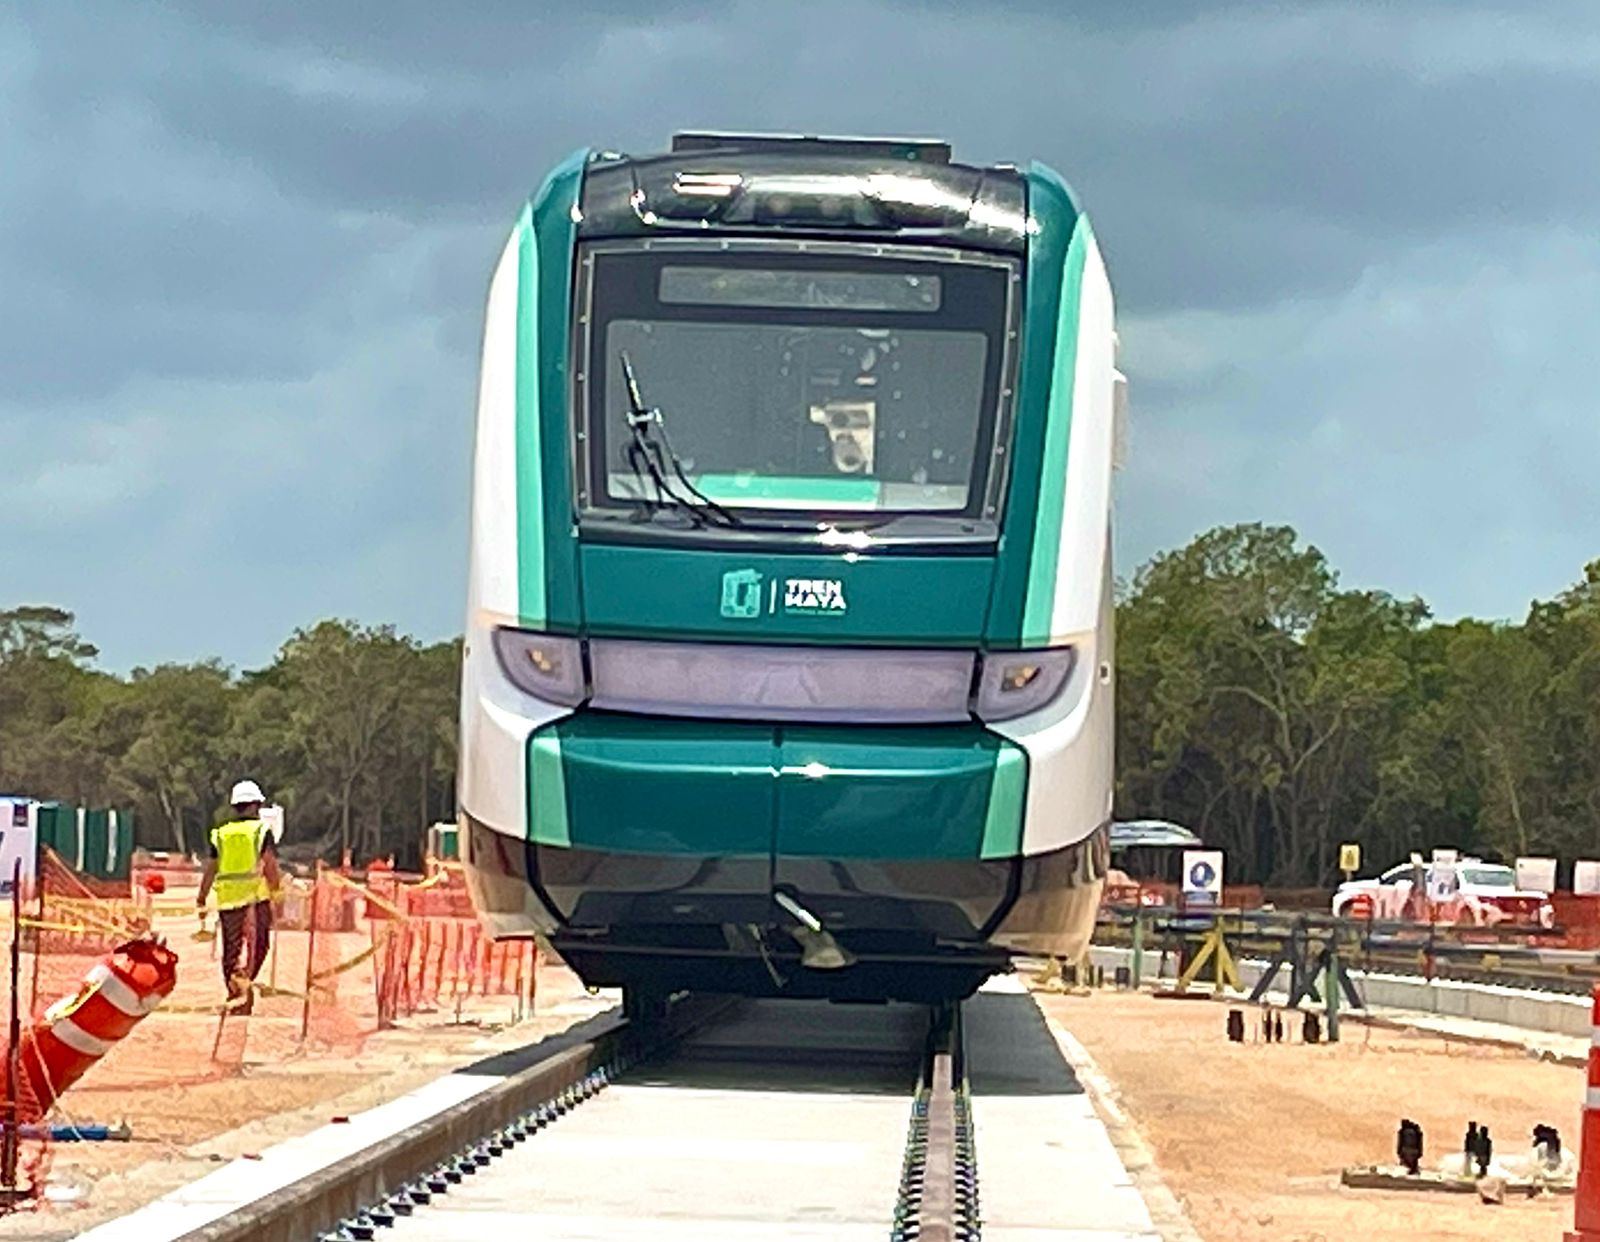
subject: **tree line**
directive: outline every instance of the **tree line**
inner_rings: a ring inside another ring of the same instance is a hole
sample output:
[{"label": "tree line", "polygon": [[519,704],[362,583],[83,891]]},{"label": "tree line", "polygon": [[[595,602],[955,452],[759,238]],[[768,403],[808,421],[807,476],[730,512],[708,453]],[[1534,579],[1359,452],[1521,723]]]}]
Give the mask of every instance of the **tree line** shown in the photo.
[{"label": "tree line", "polygon": [[53,607],[27,606],[0,611],[0,790],[85,805],[113,805],[133,810],[137,843],[148,848],[198,853],[209,829],[223,817],[231,783],[248,775],[286,808],[285,844],[301,853],[337,857],[345,848],[361,859],[396,852],[398,862],[416,864],[427,824],[453,818],[460,641],[425,645],[388,627],[330,620],[296,632],[264,669],[237,673],[215,660],[136,669],[124,678],[95,668],[96,648],[77,633],[72,613]]},{"label": "tree line", "polygon": [[1600,560],[1589,563],[1580,581],[1551,600],[1534,602],[1521,623],[1434,622],[1424,601],[1367,590],[1342,590],[1325,557],[1288,527],[1251,524],[1215,529],[1143,566],[1119,594],[1118,813],[1183,821],[1227,854],[1230,878],[1286,886],[1327,884],[1336,878],[1339,843],[1358,842],[1370,871],[1443,846],[1510,861],[1519,855],[1552,855],[1566,861],[1600,854]]},{"label": "tree line", "polygon": [[[1547,853],[1565,859],[1600,854],[1600,560],[1556,599],[1535,602],[1521,623],[1435,622],[1421,599],[1343,588],[1323,555],[1287,527],[1250,524],[1215,529],[1147,563],[1118,588],[1118,816],[1178,820],[1227,853],[1230,880],[1288,886],[1326,884],[1335,878],[1339,843],[1360,842],[1370,870],[1442,845],[1499,857]],[[426,645],[391,628],[329,619],[292,635],[265,669],[238,673],[214,661],[141,668],[122,678],[95,668],[96,651],[62,609],[28,606],[0,612],[0,790],[133,809],[141,845],[195,851],[221,813],[230,782],[250,774],[287,807],[287,841],[306,854],[417,857],[426,825],[453,816],[460,641]]]}]

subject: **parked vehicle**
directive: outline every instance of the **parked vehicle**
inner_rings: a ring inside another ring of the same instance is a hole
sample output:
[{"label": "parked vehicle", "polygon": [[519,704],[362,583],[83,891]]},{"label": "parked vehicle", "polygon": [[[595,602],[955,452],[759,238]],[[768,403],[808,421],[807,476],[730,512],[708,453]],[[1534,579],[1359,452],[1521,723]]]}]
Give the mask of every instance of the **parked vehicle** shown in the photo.
[{"label": "parked vehicle", "polygon": [[1202,839],[1189,829],[1169,821],[1148,819],[1113,822],[1110,833],[1111,868],[1106,881],[1105,900],[1108,904],[1138,904],[1146,906],[1176,905],[1181,883],[1183,850],[1203,847]]},{"label": "parked vehicle", "polygon": [[[1509,926],[1553,927],[1554,909],[1545,892],[1518,888],[1513,868],[1473,858],[1462,858],[1453,863],[1402,863],[1374,878],[1350,881],[1339,886],[1332,901],[1333,914],[1357,918],[1461,924],[1478,927]],[[1423,891],[1416,891],[1419,873]]]}]

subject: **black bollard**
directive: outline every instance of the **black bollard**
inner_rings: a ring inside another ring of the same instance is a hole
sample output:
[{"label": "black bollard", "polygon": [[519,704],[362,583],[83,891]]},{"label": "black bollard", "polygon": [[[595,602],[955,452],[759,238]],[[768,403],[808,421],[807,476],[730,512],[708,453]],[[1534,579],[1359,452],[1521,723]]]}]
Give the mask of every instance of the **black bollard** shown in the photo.
[{"label": "black bollard", "polygon": [[1274,1014],[1273,1020],[1274,1042],[1282,1043],[1284,1039],[1284,1030],[1282,1016],[1281,1014]]},{"label": "black bollard", "polygon": [[1305,1044],[1316,1044],[1320,1042],[1321,1034],[1321,1026],[1319,1016],[1314,1012],[1306,1012],[1303,1017],[1302,1037]]},{"label": "black bollard", "polygon": [[1535,1125],[1533,1132],[1533,1139],[1536,1156],[1546,1169],[1552,1171],[1559,1169],[1561,1160],[1561,1142],[1558,1130],[1554,1127],[1546,1124]]},{"label": "black bollard", "polygon": [[1479,1176],[1486,1176],[1492,1159],[1493,1145],[1488,1125],[1484,1125],[1479,1128],[1476,1154]]},{"label": "black bollard", "polygon": [[1230,1042],[1239,1043],[1244,1042],[1245,1026],[1244,1012],[1236,1008],[1230,1010],[1227,1017],[1227,1034]]},{"label": "black bollard", "polygon": [[1424,1152],[1424,1136],[1421,1126],[1409,1119],[1402,1119],[1397,1130],[1396,1145],[1396,1156],[1409,1174],[1417,1176],[1420,1172],[1420,1165]]}]

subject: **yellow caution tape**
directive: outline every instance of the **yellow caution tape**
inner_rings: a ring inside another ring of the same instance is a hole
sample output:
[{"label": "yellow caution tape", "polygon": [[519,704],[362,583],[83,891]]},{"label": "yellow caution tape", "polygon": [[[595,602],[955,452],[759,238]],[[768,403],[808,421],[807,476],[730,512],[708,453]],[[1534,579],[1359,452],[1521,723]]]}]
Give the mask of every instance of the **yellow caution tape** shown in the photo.
[{"label": "yellow caution tape", "polygon": [[[200,1005],[162,1005],[152,1013],[159,1014],[185,1016],[199,1014],[220,1014],[242,1008],[246,999],[242,996],[215,1003]],[[252,983],[252,990],[261,997],[284,998],[302,1000],[306,998],[306,993],[259,983]]]},{"label": "yellow caution tape", "polygon": [[85,920],[83,925],[92,929],[108,932],[114,934],[129,934],[135,924],[128,922],[92,918],[87,912],[70,908],[61,912],[69,917],[75,915],[80,919]]},{"label": "yellow caution tape", "polygon": [[396,918],[403,920],[409,920],[408,913],[375,893],[369,888],[336,873],[326,873],[325,878],[331,879],[337,884],[362,895],[369,901],[387,911]]},{"label": "yellow caution tape", "polygon": [[130,927],[111,927],[79,923],[59,923],[53,921],[24,918],[20,920],[20,926],[36,928],[40,930],[55,931],[77,934],[110,934],[118,936],[127,936],[137,934],[137,929]]},{"label": "yellow caution tape", "polygon": [[325,970],[314,972],[311,977],[315,981],[334,977],[351,969],[373,956],[387,939],[390,933],[387,928],[381,937],[356,955]]}]

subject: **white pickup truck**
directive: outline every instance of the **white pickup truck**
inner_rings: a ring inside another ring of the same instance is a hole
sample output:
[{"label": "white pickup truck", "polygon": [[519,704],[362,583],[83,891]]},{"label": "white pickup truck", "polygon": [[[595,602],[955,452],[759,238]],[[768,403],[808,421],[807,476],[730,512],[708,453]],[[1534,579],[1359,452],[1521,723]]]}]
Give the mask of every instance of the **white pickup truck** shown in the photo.
[{"label": "white pickup truck", "polygon": [[1554,910],[1546,892],[1518,889],[1513,868],[1472,858],[1462,858],[1452,864],[1422,864],[1424,891],[1419,900],[1413,892],[1416,863],[1403,863],[1386,871],[1376,878],[1348,881],[1337,888],[1331,905],[1334,914],[1353,918],[1462,924],[1473,926],[1520,926],[1548,928],[1554,926]]}]

